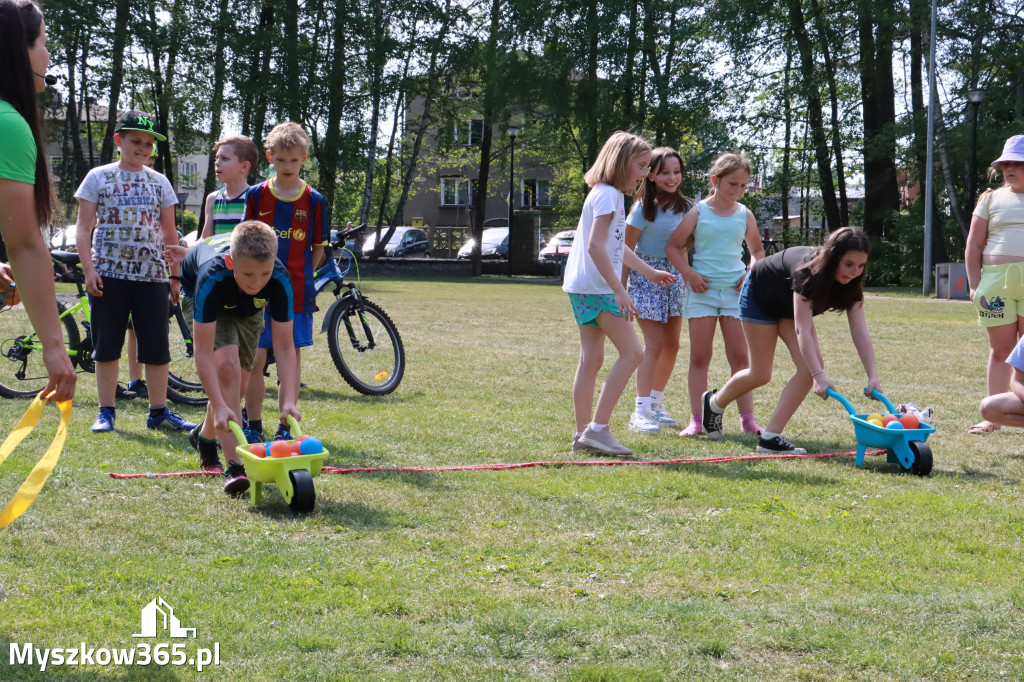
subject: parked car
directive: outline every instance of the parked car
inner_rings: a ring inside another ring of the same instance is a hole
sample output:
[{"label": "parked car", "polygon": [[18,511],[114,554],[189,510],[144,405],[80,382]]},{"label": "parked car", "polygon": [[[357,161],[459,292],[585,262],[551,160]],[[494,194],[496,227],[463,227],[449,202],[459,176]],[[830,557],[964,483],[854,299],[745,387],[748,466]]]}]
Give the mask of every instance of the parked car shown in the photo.
[{"label": "parked car", "polygon": [[542,261],[556,261],[567,257],[573,243],[576,231],[574,230],[568,230],[557,233],[545,247],[540,251],[539,258]]},{"label": "parked car", "polygon": [[[397,227],[384,249],[383,256],[399,258],[430,258],[430,239],[426,232],[420,228],[406,227]],[[368,256],[373,251],[377,233],[371,233],[365,239],[362,246],[362,256]]]},{"label": "parked car", "polygon": [[[481,258],[508,258],[508,227],[490,227],[484,229],[482,235]],[[468,259],[472,257],[472,252],[475,240],[471,238],[461,247],[457,255],[458,259]],[[547,243],[543,236],[539,234],[538,248],[543,249]]]},{"label": "parked car", "polygon": [[[506,258],[508,253],[508,237],[509,231],[507,227],[493,227],[483,229],[481,247],[481,258]],[[471,238],[461,247],[457,255],[457,259],[468,259],[472,257],[475,240]]]},{"label": "parked car", "polygon": [[60,228],[56,229],[53,236],[50,241],[50,249],[55,250],[62,250],[72,252],[77,252],[77,244],[76,240],[77,224],[71,224],[64,228]]}]

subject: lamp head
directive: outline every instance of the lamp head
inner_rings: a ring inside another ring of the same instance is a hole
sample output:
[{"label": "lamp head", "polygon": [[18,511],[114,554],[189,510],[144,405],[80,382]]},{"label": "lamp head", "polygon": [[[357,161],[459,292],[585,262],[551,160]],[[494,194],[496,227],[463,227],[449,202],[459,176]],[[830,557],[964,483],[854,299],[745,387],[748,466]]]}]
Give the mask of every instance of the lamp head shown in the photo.
[{"label": "lamp head", "polygon": [[980,104],[984,100],[985,94],[985,88],[975,87],[969,89],[967,93],[968,101],[972,104]]},{"label": "lamp head", "polygon": [[510,138],[514,138],[518,136],[521,130],[521,127],[513,124],[510,124],[507,128],[507,133]]}]

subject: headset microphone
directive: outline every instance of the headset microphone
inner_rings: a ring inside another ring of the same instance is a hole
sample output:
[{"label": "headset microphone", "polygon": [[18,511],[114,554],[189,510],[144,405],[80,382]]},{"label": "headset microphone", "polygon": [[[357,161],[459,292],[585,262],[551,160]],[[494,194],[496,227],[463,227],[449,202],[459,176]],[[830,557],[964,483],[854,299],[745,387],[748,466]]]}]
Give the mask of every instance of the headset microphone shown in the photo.
[{"label": "headset microphone", "polygon": [[42,78],[47,86],[55,86],[58,82],[58,78],[53,75],[46,75],[40,74],[33,72],[38,76]]}]

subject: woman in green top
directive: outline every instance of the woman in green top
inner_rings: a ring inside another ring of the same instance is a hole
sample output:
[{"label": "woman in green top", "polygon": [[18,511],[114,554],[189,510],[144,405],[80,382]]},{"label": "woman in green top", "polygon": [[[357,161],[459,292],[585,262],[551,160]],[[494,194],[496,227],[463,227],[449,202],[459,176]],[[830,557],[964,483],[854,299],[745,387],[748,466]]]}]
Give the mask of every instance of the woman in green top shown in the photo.
[{"label": "woman in green top", "polygon": [[[10,266],[0,263],[0,291],[6,304],[15,304],[20,297],[43,346],[43,358],[50,379],[43,395],[55,390],[54,400],[69,400],[73,396],[77,377],[66,350],[57,313],[52,263],[40,228],[49,224],[54,201],[46,161],[36,94],[45,88],[44,76],[49,64],[44,21],[40,9],[30,0],[0,0],[0,140],[4,140],[0,152],[0,232],[6,245]],[[16,291],[11,290],[12,276],[19,283]]]}]

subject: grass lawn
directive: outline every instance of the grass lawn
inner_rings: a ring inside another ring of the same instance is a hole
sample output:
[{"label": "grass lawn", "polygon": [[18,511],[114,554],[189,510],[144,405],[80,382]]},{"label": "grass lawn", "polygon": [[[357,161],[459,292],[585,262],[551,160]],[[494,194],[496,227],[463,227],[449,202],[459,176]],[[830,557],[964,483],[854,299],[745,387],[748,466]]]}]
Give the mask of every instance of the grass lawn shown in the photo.
[{"label": "grass lawn", "polygon": [[[97,407],[93,376],[82,375],[70,437],[59,465],[34,506],[0,534],[0,648],[31,642],[38,648],[128,647],[170,639],[138,639],[141,608],[161,596],[198,638],[185,640],[188,653],[218,644],[222,663],[201,673],[187,667],[50,667],[0,662],[0,680],[71,679],[363,680],[368,679],[747,680],[1024,679],[1024,589],[1021,585],[1024,453],[1019,431],[969,437],[983,391],[987,342],[968,304],[872,297],[866,304],[884,391],[895,401],[936,408],[935,470],[928,479],[902,474],[876,456],[857,468],[852,457],[647,467],[552,467],[499,472],[323,474],[316,480],[317,508],[309,517],[294,517],[273,488],[259,508],[222,494],[219,480],[189,478],[112,480],[107,473],[192,470],[198,462],[184,435],[146,432],[142,401],[119,404],[116,434],[90,434]],[[323,335],[303,358],[309,387],[301,403],[306,431],[324,440],[333,466],[422,466],[568,459],[573,429],[570,387],[578,354],[577,334],[565,295],[552,283],[487,279],[471,282],[374,279],[363,290],[397,322],[407,348],[408,371],[397,392],[381,399],[355,395],[333,369]],[[738,414],[730,407],[722,442],[627,432],[632,394],[620,401],[611,428],[642,460],[751,454],[756,440],[739,432]],[[810,396],[786,434],[813,453],[854,449],[853,427],[841,405]],[[823,352],[836,387],[864,409],[876,405],[857,395],[865,380],[843,316],[818,317]],[[5,504],[52,437],[57,411],[50,408],[46,423],[0,468],[0,503]],[[685,424],[686,334],[666,402]],[[785,355],[772,384],[755,395],[757,417],[765,424],[791,365]],[[4,434],[13,427],[28,402],[0,401]],[[710,373],[715,386],[728,376],[721,344]]]}]

